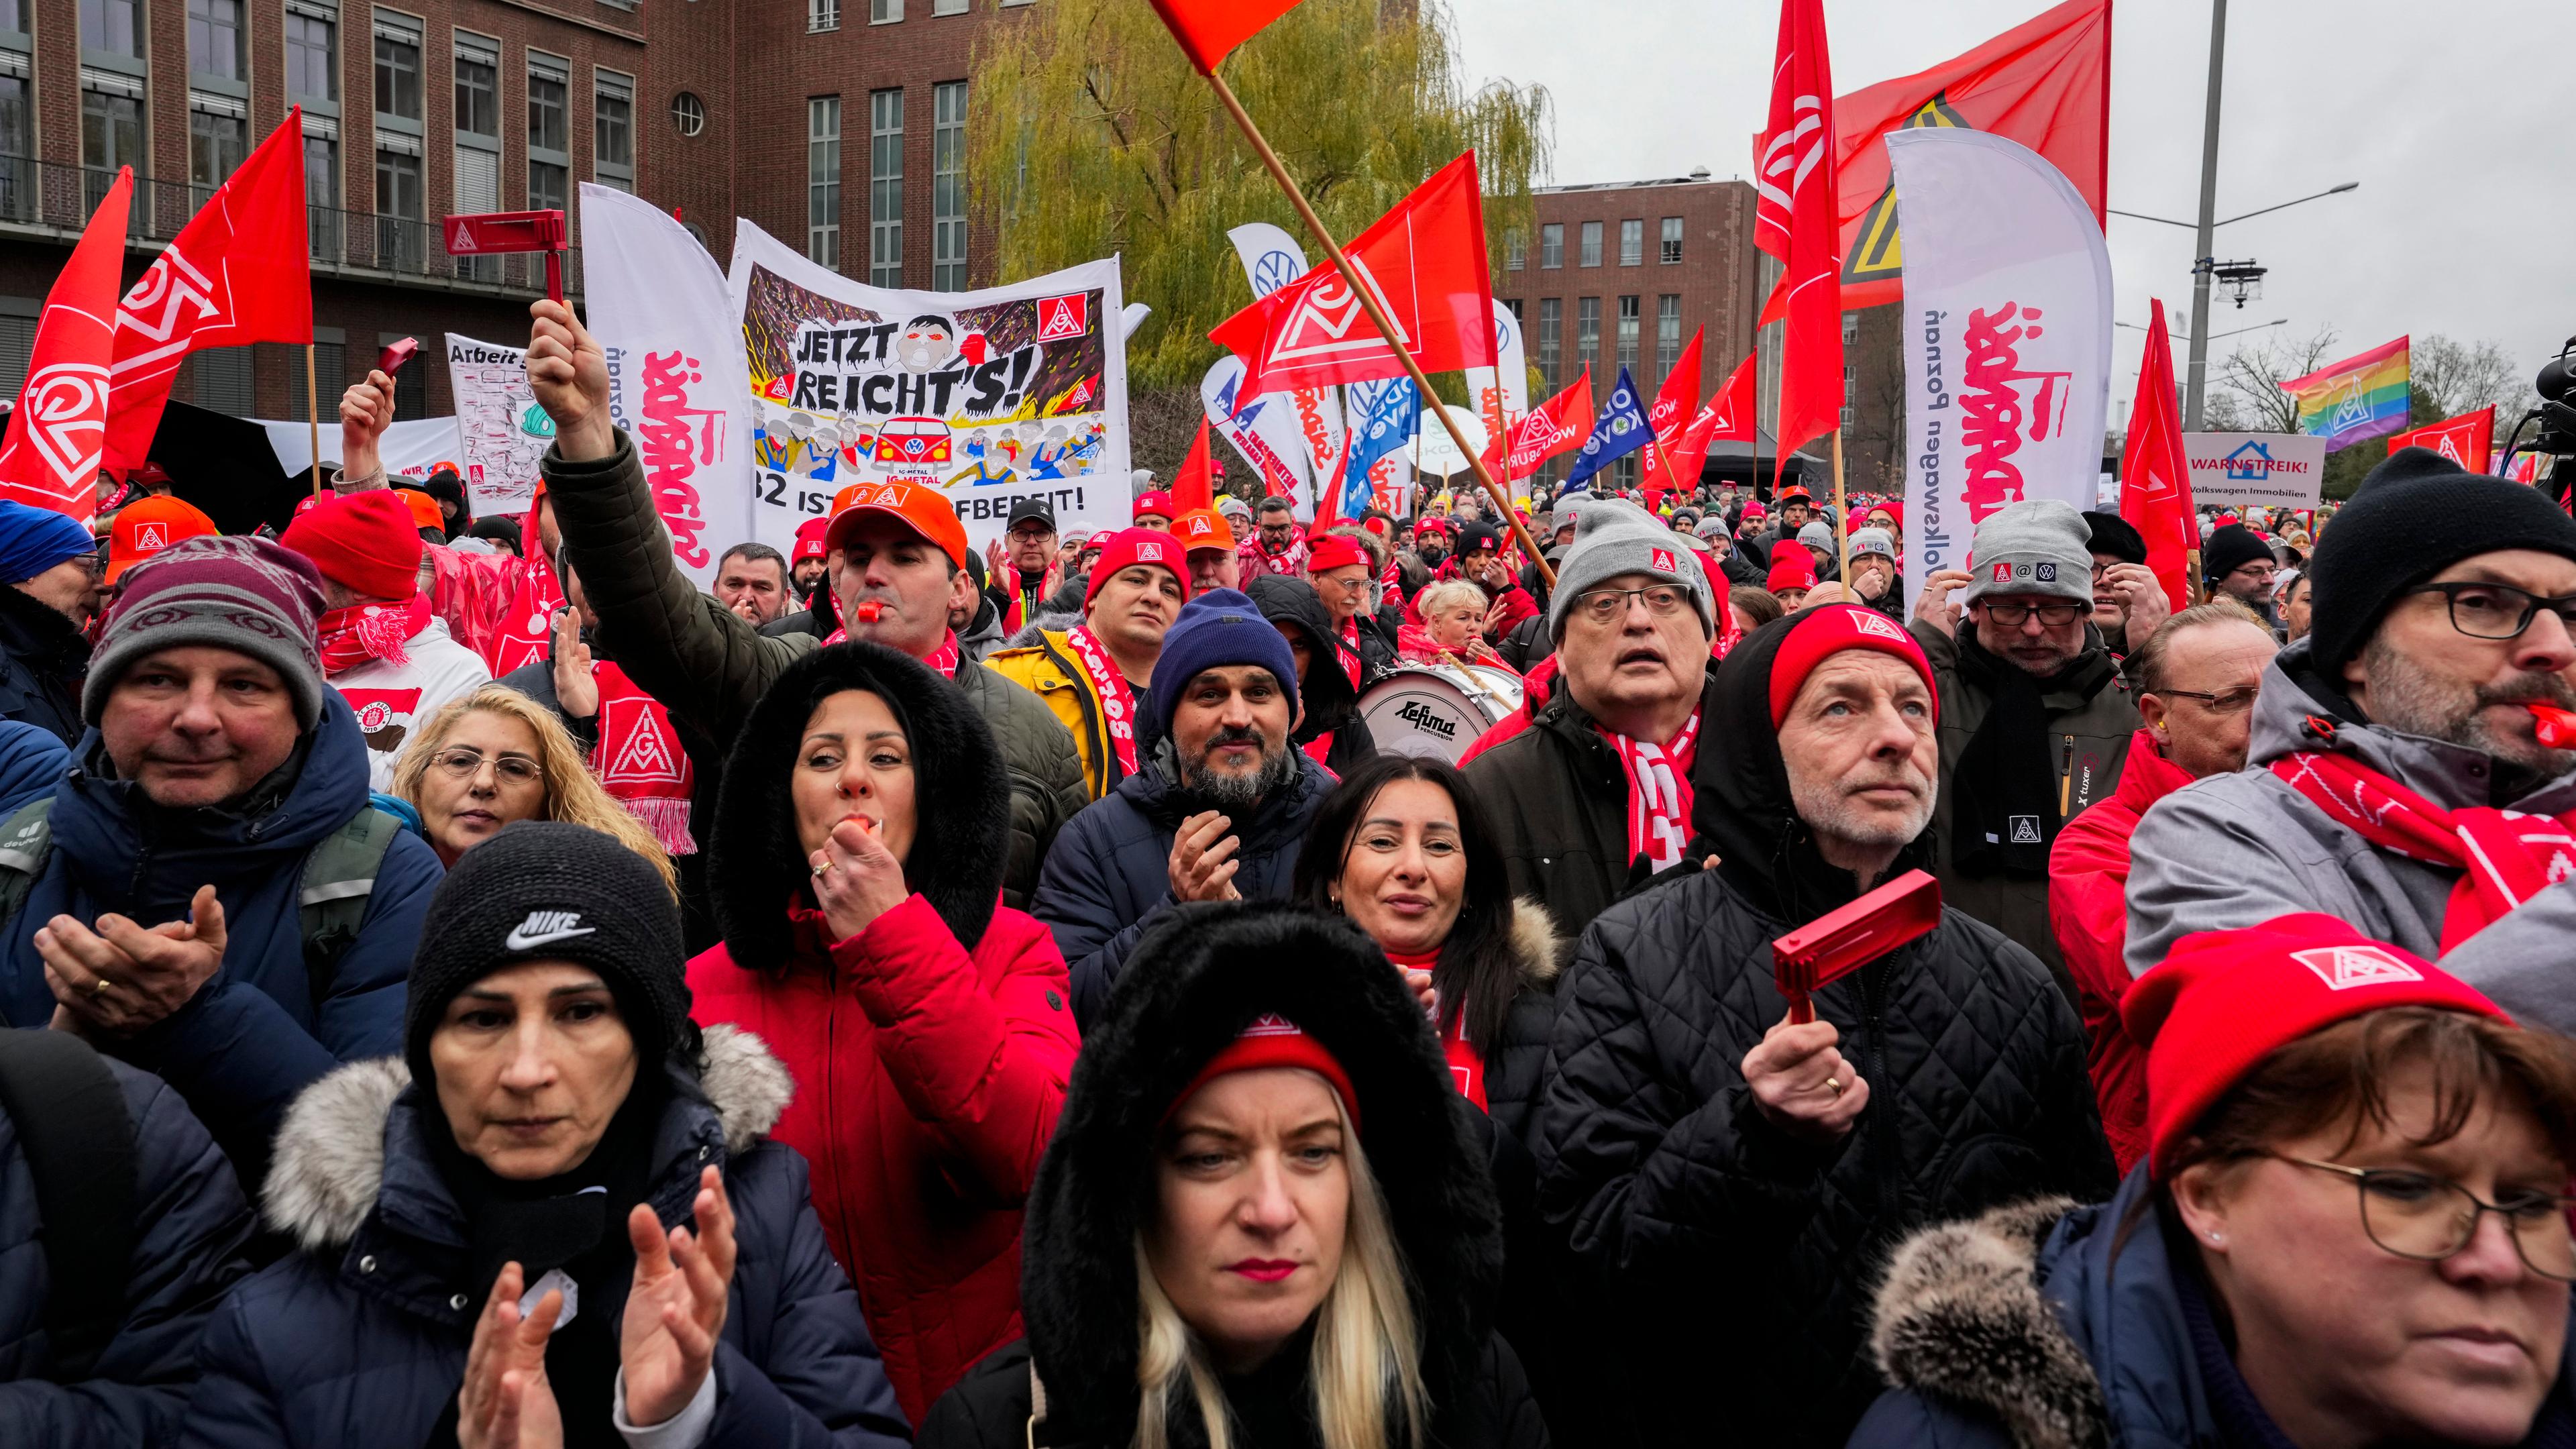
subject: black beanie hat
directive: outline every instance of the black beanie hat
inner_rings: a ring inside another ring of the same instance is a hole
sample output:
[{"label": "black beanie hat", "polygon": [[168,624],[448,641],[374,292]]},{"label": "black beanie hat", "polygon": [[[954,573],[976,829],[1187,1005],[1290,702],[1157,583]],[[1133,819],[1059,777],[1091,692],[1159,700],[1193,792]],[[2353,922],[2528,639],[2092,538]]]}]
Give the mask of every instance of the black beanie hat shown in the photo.
[{"label": "black beanie hat", "polygon": [[436,889],[409,974],[404,1053],[417,1083],[431,1080],[428,1041],[454,997],[485,976],[510,965],[538,959],[574,962],[596,969],[612,992],[638,1052],[638,1080],[655,1080],[674,1048],[693,1058],[696,1050],[678,909],[663,878],[651,863],[606,834],[568,823],[521,820],[463,853]]},{"label": "black beanie hat", "polygon": [[2247,563],[2273,560],[2274,556],[2268,544],[2242,524],[2228,524],[2213,530],[2203,545],[2203,569],[2206,579],[2213,585]]},{"label": "black beanie hat", "polygon": [[2371,471],[2319,540],[2311,558],[2313,659],[2331,678],[2358,653],[2384,613],[2407,590],[2467,557],[2509,549],[2528,549],[2576,559],[2576,521],[2532,487],[2472,472],[2428,448],[2411,447],[2399,450]]},{"label": "black beanie hat", "polygon": [[2118,514],[2105,511],[2086,511],[2081,516],[2090,529],[2089,552],[2110,555],[2124,563],[2143,565],[2147,562],[2147,546],[2138,531]]}]

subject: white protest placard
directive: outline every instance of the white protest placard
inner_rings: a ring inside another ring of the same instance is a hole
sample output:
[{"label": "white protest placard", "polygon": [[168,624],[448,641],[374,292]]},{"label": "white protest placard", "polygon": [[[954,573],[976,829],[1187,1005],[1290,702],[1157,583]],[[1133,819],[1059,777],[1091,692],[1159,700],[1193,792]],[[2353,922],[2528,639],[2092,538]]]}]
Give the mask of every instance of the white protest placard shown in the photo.
[{"label": "white protest placard", "polygon": [[488,343],[449,332],[445,341],[466,490],[473,514],[523,514],[532,504],[539,476],[538,463],[555,438],[552,420],[536,402],[525,374],[525,348]]},{"label": "white protest placard", "polygon": [[2329,440],[2322,436],[2277,433],[2203,432],[2182,434],[2195,503],[2201,506],[2270,506],[2312,510],[2319,505],[2322,476]]}]

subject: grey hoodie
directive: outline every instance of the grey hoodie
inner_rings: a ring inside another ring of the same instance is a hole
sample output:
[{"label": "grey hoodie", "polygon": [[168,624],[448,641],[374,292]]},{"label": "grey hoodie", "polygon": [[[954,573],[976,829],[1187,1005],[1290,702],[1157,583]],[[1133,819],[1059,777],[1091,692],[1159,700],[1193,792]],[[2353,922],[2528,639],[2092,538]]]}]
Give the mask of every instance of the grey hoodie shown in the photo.
[{"label": "grey hoodie", "polygon": [[[2156,803],[2132,835],[2126,960],[2134,977],[2161,963],[2179,937],[2197,931],[2245,927],[2288,913],[2321,912],[2429,959],[2483,992],[2523,1023],[2576,1032],[2576,970],[2570,967],[2570,940],[2576,940],[2576,885],[2560,881],[2445,955],[2440,950],[2441,925],[2457,873],[2382,851],[2328,817],[2268,769],[2269,762],[2317,745],[2303,732],[2306,717],[2341,715],[2343,702],[2312,696],[2308,640],[2286,647],[2267,668],[2252,719],[2248,770],[2199,780]],[[2488,805],[2491,760],[2482,752],[2343,717],[2336,724],[2334,746],[2447,810]],[[2557,816],[2576,809],[2576,773],[2571,771],[2506,804],[2508,809]]]}]

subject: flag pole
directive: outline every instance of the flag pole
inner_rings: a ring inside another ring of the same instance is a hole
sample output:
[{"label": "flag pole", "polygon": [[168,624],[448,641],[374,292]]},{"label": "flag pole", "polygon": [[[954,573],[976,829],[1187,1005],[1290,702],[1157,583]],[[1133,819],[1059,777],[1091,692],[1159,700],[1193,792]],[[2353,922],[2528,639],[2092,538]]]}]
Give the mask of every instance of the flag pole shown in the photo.
[{"label": "flag pole", "polygon": [[1470,447],[1456,421],[1441,404],[1419,362],[1396,339],[1401,335],[1385,312],[1374,288],[1365,283],[1337,241],[1333,238],[1228,85],[1211,67],[1206,74],[1216,94],[1313,236],[1324,249],[1418,389],[1425,407],[1437,416],[1522,549],[1551,588],[1556,575],[1526,527],[1511,508],[1508,494],[1497,484],[1478,451]]},{"label": "flag pole", "polygon": [[[1854,589],[1850,576],[1849,523],[1845,492],[1842,429],[1834,429],[1832,445],[1833,483],[1840,580],[1848,593]],[[1855,592],[1850,595],[1857,602]]]},{"label": "flag pole", "polygon": [[318,440],[318,390],[314,343],[309,339],[306,345],[305,367],[307,384],[309,435],[312,451],[312,492],[317,498],[321,491],[320,462]]}]

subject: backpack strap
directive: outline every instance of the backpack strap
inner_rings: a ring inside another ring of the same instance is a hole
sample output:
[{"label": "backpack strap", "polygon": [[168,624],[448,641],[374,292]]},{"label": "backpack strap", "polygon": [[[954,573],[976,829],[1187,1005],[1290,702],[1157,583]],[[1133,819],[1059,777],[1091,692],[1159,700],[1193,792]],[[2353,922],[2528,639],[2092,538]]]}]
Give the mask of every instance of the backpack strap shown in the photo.
[{"label": "backpack strap", "polygon": [[[329,994],[341,954],[357,939],[385,853],[407,826],[395,815],[369,804],[307,855],[298,896],[298,911],[312,1005],[317,1013]],[[0,843],[0,871],[8,866],[5,843]]]},{"label": "backpack strap", "polygon": [[51,842],[49,817],[54,797],[49,795],[25,804],[0,825],[0,934],[5,934],[8,925],[21,910],[49,860]]},{"label": "backpack strap", "polygon": [[5,1110],[33,1180],[49,1281],[44,1317],[50,1343],[48,1377],[65,1384],[87,1379],[124,1318],[129,1272],[136,1234],[136,1155],[134,1128],[116,1078],[92,1048],[72,1034],[40,1030],[0,1030],[0,1110]]}]

